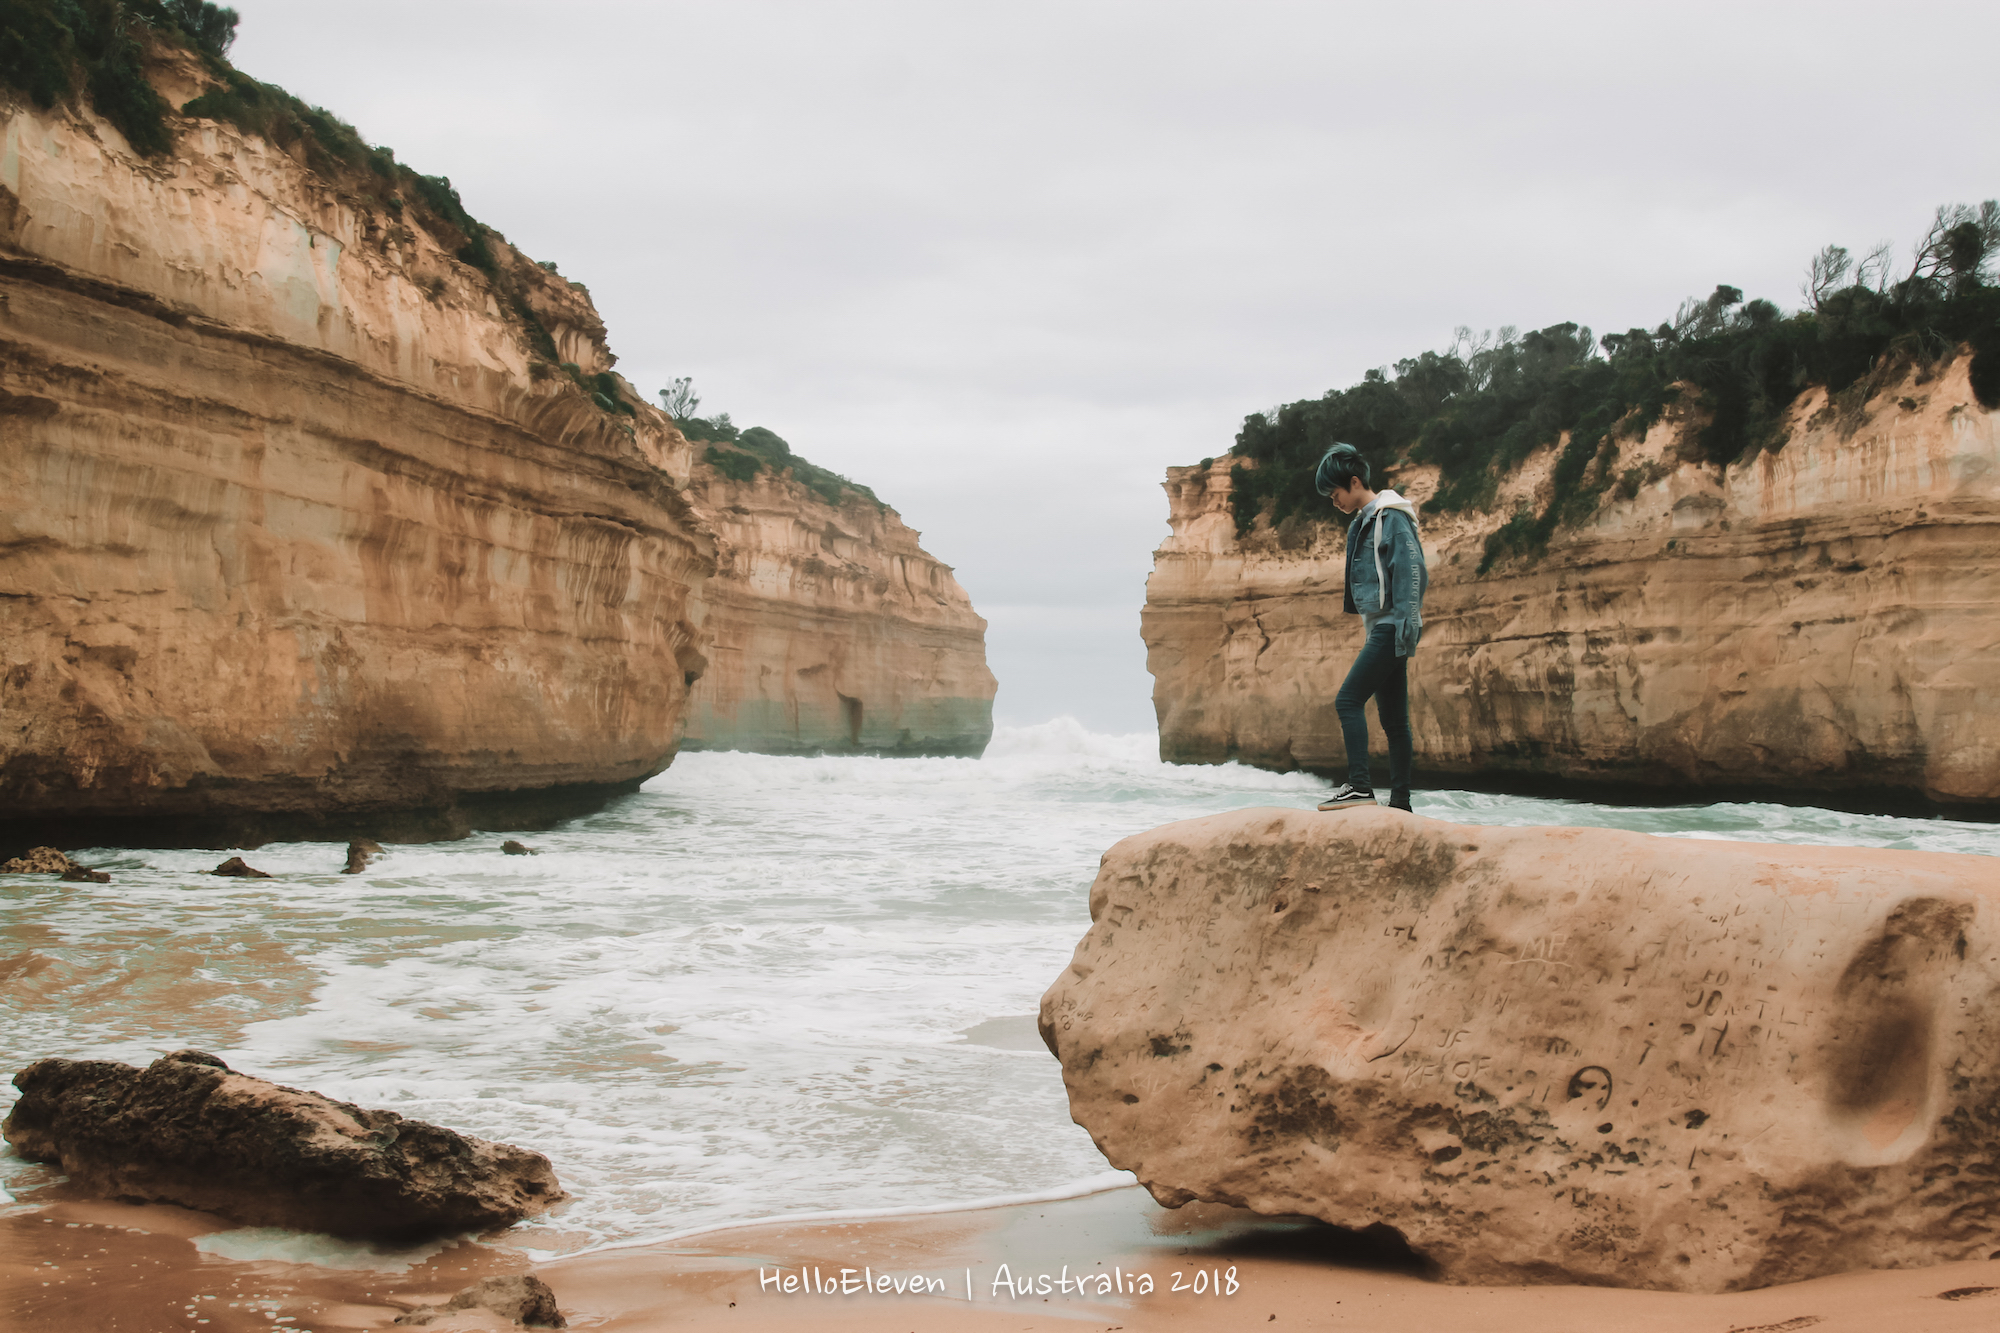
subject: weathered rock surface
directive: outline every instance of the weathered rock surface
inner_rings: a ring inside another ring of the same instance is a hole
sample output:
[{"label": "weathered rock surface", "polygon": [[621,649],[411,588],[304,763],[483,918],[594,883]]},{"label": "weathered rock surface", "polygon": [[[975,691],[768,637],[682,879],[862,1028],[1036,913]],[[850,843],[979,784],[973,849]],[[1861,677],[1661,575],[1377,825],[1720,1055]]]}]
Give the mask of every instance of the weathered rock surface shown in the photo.
[{"label": "weathered rock surface", "polygon": [[[153,819],[136,840],[224,846],[283,827],[323,837],[456,835],[477,811],[514,827],[632,786],[669,763],[694,662],[689,596],[713,566],[711,539],[686,506],[687,443],[654,408],[611,413],[536,350],[525,309],[561,359],[591,377],[613,363],[588,296],[490,234],[491,275],[462,262],[421,226],[308,170],[283,150],[219,122],[178,120],[172,157],[142,161],[95,115],[40,110],[0,92],[0,618],[0,820],[24,838],[62,818]],[[207,76],[187,61],[152,71],[178,106]]]},{"label": "weathered rock surface", "polygon": [[489,1277],[456,1293],[445,1305],[418,1307],[395,1319],[398,1325],[427,1326],[469,1309],[489,1311],[517,1325],[562,1328],[568,1326],[557,1306],[553,1291],[544,1281],[532,1275]]},{"label": "weathered rock surface", "polygon": [[209,874],[220,877],[233,877],[267,879],[272,877],[269,873],[248,865],[240,856],[233,856],[220,863]]},{"label": "weathered rock surface", "polygon": [[[1670,414],[1643,441],[1623,443],[1618,467],[1652,477],[1628,500],[1612,491],[1588,528],[1559,533],[1545,558],[1475,576],[1485,539],[1519,504],[1546,500],[1549,454],[1506,483],[1492,514],[1421,523],[1431,574],[1424,638],[1410,673],[1412,725],[1419,773],[1787,794],[1858,791],[1877,802],[1888,789],[1942,805],[2000,808],[2000,416],[1976,405],[1963,355],[1937,380],[1900,382],[1859,408],[1830,408],[1818,390],[1795,405],[1789,443],[1726,470],[1675,460],[1684,418]],[[1157,550],[1142,619],[1164,759],[1346,773],[1334,696],[1359,645],[1359,617],[1344,615],[1340,526],[1259,527],[1239,542],[1229,510],[1228,458],[1210,468],[1169,469],[1172,536]],[[1395,484],[1420,502],[1435,490],[1435,474],[1406,469]]]},{"label": "weathered rock surface", "polygon": [[1985,1258],[2000,1250],[2000,863],[1986,857],[1665,839],[1608,830],[1467,827],[1364,807],[1334,814],[1260,809],[1177,823],[1122,841],[1107,853],[1090,897],[1092,926],[1041,1005],[1042,1033],[1062,1063],[1073,1112],[1114,1166],[1134,1171],[1163,1204],[1203,1199],[1352,1226],[1391,1225],[1454,1282],[1566,1282],[1721,1292],[1848,1270]]},{"label": "weathered rock surface", "polygon": [[717,537],[719,571],[701,590],[707,669],[691,688],[684,741],[690,749],[730,749],[769,753],[868,753],[906,755],[981,755],[990,737],[996,682],[985,661],[984,625],[950,568],[929,555],[895,511],[848,490],[837,507],[788,477],[766,469],[740,483],[696,461],[689,493]]},{"label": "weathered rock surface", "polygon": [[0,863],[0,873],[13,874],[65,874],[80,867],[64,853],[53,847],[39,846],[31,849],[23,855]]},{"label": "weathered rock surface", "polygon": [[3,1124],[6,1141],[25,1159],[58,1163],[74,1184],[106,1197],[135,1197],[218,1213],[244,1225],[285,1227],[345,1236],[396,1239],[498,1228],[543,1212],[565,1196],[547,1159],[540,1154],[234,1073],[216,1056],[180,1050],[142,1069],[110,1061],[40,1060],[12,1080],[22,1094]]}]

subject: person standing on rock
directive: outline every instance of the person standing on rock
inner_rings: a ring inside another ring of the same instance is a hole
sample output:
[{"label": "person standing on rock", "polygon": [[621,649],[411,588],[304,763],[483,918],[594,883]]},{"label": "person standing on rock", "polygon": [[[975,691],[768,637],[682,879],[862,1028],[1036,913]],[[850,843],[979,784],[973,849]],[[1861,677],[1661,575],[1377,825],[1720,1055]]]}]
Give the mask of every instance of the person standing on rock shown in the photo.
[{"label": "person standing on rock", "polygon": [[1372,696],[1390,750],[1390,807],[1410,811],[1412,748],[1407,695],[1407,664],[1422,635],[1421,609],[1428,578],[1413,505],[1391,489],[1371,490],[1369,466],[1353,445],[1335,444],[1322,456],[1315,474],[1316,489],[1351,519],[1347,533],[1344,611],[1363,616],[1364,643],[1335,699],[1348,761],[1348,780],[1317,807],[1324,811],[1377,802],[1372,785],[1365,703]]}]

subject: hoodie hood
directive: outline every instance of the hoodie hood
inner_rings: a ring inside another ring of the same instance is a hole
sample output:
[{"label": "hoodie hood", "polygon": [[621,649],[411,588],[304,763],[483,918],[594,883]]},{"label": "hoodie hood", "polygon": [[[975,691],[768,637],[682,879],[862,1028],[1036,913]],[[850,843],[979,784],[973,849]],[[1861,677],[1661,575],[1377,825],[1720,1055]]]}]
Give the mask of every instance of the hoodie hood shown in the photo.
[{"label": "hoodie hood", "polygon": [[1403,512],[1415,525],[1418,517],[1415,505],[1394,490],[1386,488],[1377,493],[1377,497],[1357,515],[1357,520],[1368,518],[1383,509],[1394,509]]},{"label": "hoodie hood", "polygon": [[[1412,538],[1418,536],[1416,505],[1387,487],[1352,518],[1348,532],[1348,584],[1344,599],[1344,610],[1369,615],[1388,614],[1390,598],[1384,555],[1385,531],[1379,514],[1385,510],[1400,511],[1410,522]],[[1399,613],[1399,656],[1408,656],[1416,642],[1403,632],[1405,627],[1412,633],[1421,633],[1421,586],[1411,606]],[[1360,580],[1364,591],[1360,600],[1355,597],[1357,566],[1364,570],[1371,565],[1375,576],[1371,587],[1365,579]]]}]

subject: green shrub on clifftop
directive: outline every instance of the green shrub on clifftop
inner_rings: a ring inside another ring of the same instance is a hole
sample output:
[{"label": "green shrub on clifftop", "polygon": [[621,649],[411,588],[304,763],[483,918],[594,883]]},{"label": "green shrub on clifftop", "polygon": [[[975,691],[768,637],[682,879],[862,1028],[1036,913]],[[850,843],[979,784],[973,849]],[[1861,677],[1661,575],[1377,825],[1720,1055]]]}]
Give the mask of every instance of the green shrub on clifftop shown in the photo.
[{"label": "green shrub on clifftop", "polygon": [[170,109],[145,77],[145,38],[149,33],[164,41],[188,46],[218,63],[233,42],[238,19],[236,12],[201,0],[0,0],[0,86],[24,92],[36,106],[47,109],[87,91],[90,106],[120,131],[135,150],[148,157],[163,154],[173,147],[166,119]]},{"label": "green shrub on clifftop", "polygon": [[78,58],[73,34],[53,16],[51,4],[17,0],[0,0],[0,85],[25,93],[35,105],[47,110],[73,93],[73,67]]},{"label": "green shrub on clifftop", "polygon": [[356,129],[324,109],[310,106],[280,88],[260,82],[229,66],[220,71],[221,84],[188,101],[181,109],[182,115],[232,124],[244,133],[261,137],[281,148],[303,147],[309,165],[322,170],[344,166],[356,166],[370,160],[371,151]]},{"label": "green shrub on clifftop", "polygon": [[158,3],[122,3],[118,0],[0,0],[0,85],[24,92],[37,106],[47,109],[87,91],[91,106],[123,134],[136,152],[155,157],[173,146],[165,119],[169,109],[145,77],[142,35],[149,28],[161,30],[164,37],[179,38],[181,32]]},{"label": "green shrub on clifftop", "polygon": [[726,477],[739,483],[751,480],[761,469],[761,462],[753,456],[733,450],[721,450],[710,444],[704,455],[704,460],[712,467]]},{"label": "green shrub on clifftop", "polygon": [[218,6],[206,0],[163,0],[159,7],[194,43],[199,50],[217,59],[223,59],[234,42],[240,18],[235,9]]},{"label": "green shrub on clifftop", "polygon": [[[529,354],[530,375],[539,381],[554,377],[559,351],[530,301],[537,275],[502,264],[492,231],[470,215],[448,177],[424,175],[399,162],[392,148],[369,144],[354,127],[331,112],[246,75],[226,60],[240,21],[235,11],[203,0],[0,0],[0,91],[18,91],[43,110],[84,99],[145,155],[171,153],[178,124],[145,73],[148,55],[190,54],[207,75],[205,90],[180,107],[181,116],[225,124],[284,151],[339,192],[344,200],[379,207],[397,244],[407,245],[418,227],[445,252],[485,274],[491,293],[515,325]],[[608,414],[637,415],[613,376],[598,375],[589,382],[567,366],[580,391]],[[433,272],[419,284],[434,300],[442,297],[449,285]]]},{"label": "green shrub on clifftop", "polygon": [[748,481],[767,465],[775,473],[790,472],[792,478],[832,507],[841,504],[843,491],[852,491],[882,508],[887,508],[871,489],[796,456],[782,437],[764,427],[751,427],[738,431],[725,413],[712,420],[693,418],[677,423],[690,440],[726,443],[730,447],[718,449],[712,442],[704,455],[705,462],[736,482]]},{"label": "green shrub on clifftop", "polygon": [[1833,394],[1915,364],[1924,378],[1970,345],[1972,386],[1982,406],[2000,408],[2000,289],[1993,286],[1992,265],[2000,250],[2000,205],[1940,207],[1904,278],[1892,280],[1885,251],[1855,266],[1845,251],[1831,246],[1814,259],[1806,290],[1812,307],[1789,315],[1728,285],[1684,303],[1671,322],[1599,338],[1572,322],[1519,335],[1510,327],[1477,339],[1461,328],[1451,347],[1368,372],[1358,384],[1247,417],[1231,452],[1258,465],[1232,467],[1234,517],[1240,537],[1264,514],[1274,526],[1297,514],[1327,522],[1327,504],[1313,489],[1310,471],[1327,446],[1340,440],[1359,446],[1389,477],[1398,463],[1437,464],[1441,483],[1425,509],[1443,513],[1491,507],[1501,481],[1535,451],[1568,437],[1553,469],[1550,501],[1539,511],[1516,512],[1488,541],[1482,572],[1498,559],[1541,552],[1557,528],[1586,521],[1615,482],[1636,487],[1637,479],[1616,469],[1619,440],[1641,437],[1685,390],[1700,426],[1683,445],[1698,460],[1722,466],[1782,445],[1784,414],[1803,391],[1821,385]]},{"label": "green shrub on clifftop", "polygon": [[616,376],[609,371],[601,371],[592,377],[588,386],[593,392],[593,399],[605,410],[629,416],[636,416],[636,410],[624,397]]},{"label": "green shrub on clifftop", "polygon": [[156,156],[172,151],[171,110],[145,75],[146,40],[194,51],[217,83],[179,108],[183,116],[226,123],[302,157],[307,166],[401,214],[405,190],[420,204],[420,221],[462,261],[493,275],[497,268],[486,228],[470,216],[447,178],[424,176],[398,163],[391,149],[370,146],[354,127],[323,108],[308,105],[282,89],[250,78],[225,60],[239,21],[236,11],[201,0],[0,0],[0,87],[17,90],[43,110],[83,97],[143,155]]}]

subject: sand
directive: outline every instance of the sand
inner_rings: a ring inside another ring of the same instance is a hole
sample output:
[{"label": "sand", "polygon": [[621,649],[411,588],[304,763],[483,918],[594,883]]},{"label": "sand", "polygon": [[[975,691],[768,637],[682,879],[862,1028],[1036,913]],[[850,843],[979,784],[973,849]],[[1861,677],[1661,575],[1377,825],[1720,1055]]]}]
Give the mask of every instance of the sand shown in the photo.
[{"label": "sand", "polygon": [[[573,1329],[910,1331],[1329,1329],[1408,1333],[1475,1328],[1484,1333],[1777,1333],[1781,1331],[1939,1333],[2000,1328],[2000,1260],[1856,1273],[1739,1294],[1693,1295],[1585,1287],[1451,1287],[1432,1280],[1397,1246],[1301,1220],[1272,1220],[1209,1204],[1168,1212],[1135,1187],[1054,1203],[866,1220],[763,1224],[534,1265],[504,1241],[455,1244],[400,1272],[228,1259],[196,1249],[196,1240],[230,1229],[220,1218],[167,1206],[109,1203],[66,1196],[60,1185],[36,1191],[32,1206],[0,1219],[0,1325],[24,1333],[186,1329],[198,1333],[283,1329],[328,1333],[389,1327],[398,1315],[494,1273],[533,1271],[551,1285]],[[782,1293],[773,1282],[805,1272],[834,1291]],[[476,1313],[430,1324],[434,1330],[510,1327]],[[905,1293],[859,1291],[859,1281],[886,1277]],[[913,1274],[937,1282],[944,1294],[909,1294]],[[1026,1288],[1018,1296],[994,1285],[1001,1278]],[[1123,1292],[1099,1295],[1106,1278]]]}]

